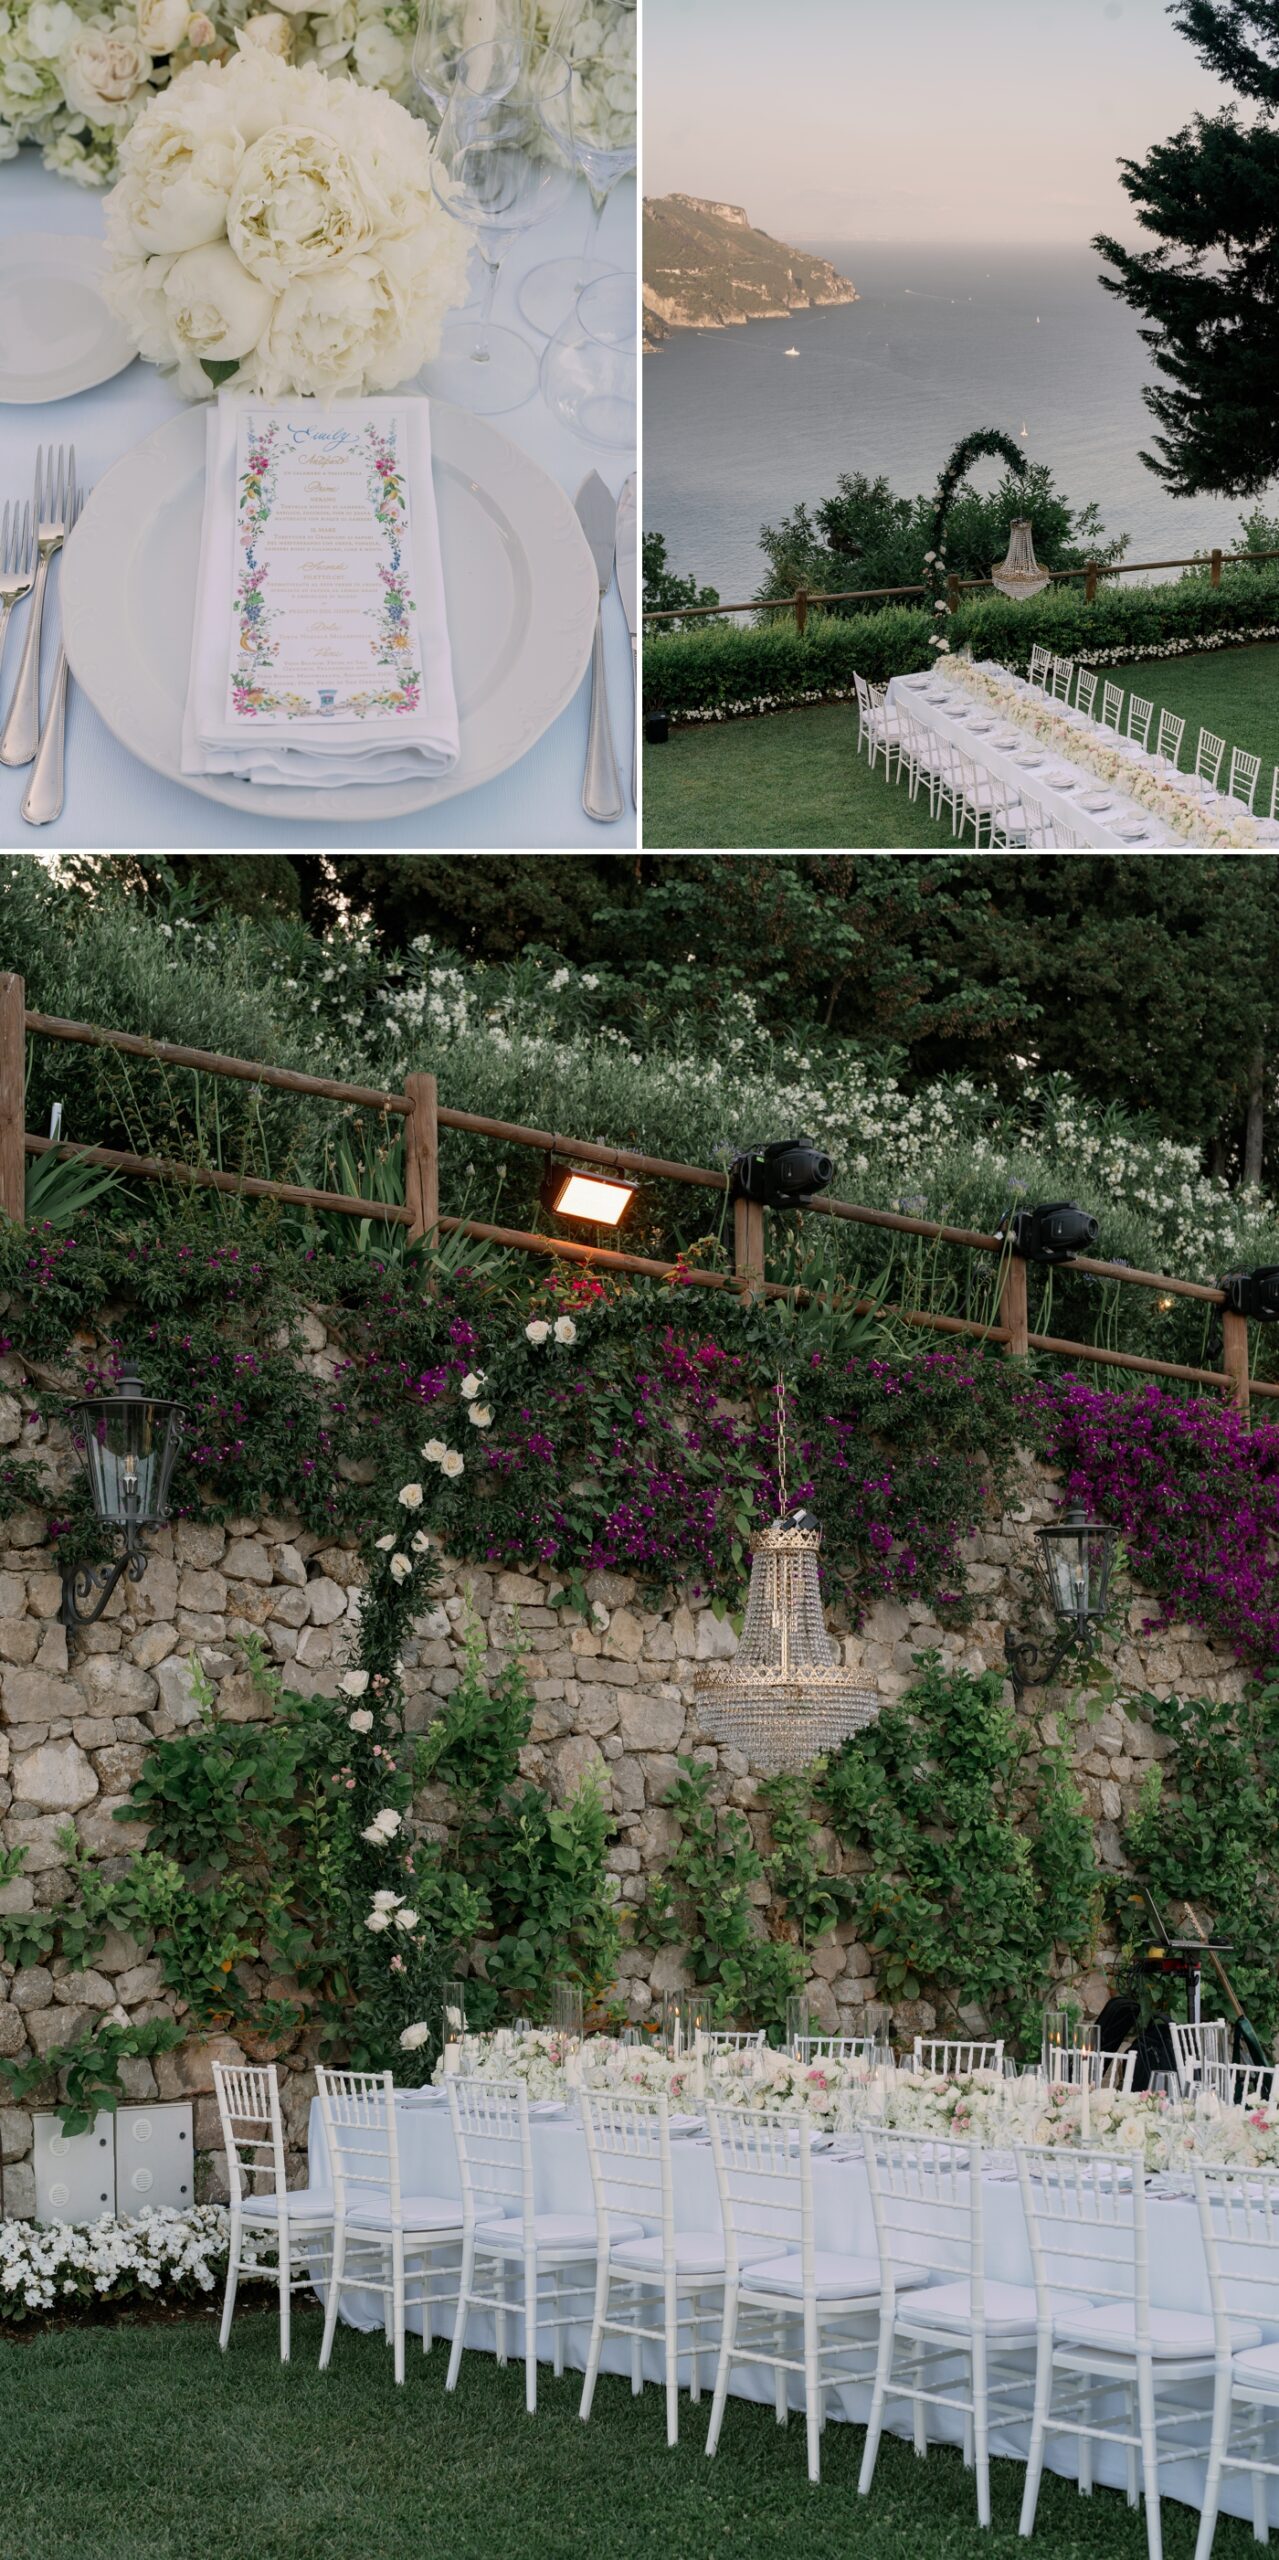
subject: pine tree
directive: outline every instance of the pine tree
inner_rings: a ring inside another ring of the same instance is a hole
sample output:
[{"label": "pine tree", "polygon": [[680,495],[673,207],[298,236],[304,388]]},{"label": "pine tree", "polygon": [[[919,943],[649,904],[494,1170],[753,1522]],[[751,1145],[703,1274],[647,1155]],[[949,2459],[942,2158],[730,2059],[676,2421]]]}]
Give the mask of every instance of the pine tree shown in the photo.
[{"label": "pine tree", "polygon": [[1279,128],[1279,0],[1169,0],[1170,13],[1206,65],[1255,110],[1247,118],[1233,105],[1210,117],[1201,116],[1139,162],[1122,161],[1122,183],[1156,249],[1129,251],[1105,235],[1092,244],[1116,272],[1101,281],[1150,323],[1141,333],[1164,380],[1143,395],[1162,431],[1141,459],[1176,495],[1256,496],[1279,472]]}]

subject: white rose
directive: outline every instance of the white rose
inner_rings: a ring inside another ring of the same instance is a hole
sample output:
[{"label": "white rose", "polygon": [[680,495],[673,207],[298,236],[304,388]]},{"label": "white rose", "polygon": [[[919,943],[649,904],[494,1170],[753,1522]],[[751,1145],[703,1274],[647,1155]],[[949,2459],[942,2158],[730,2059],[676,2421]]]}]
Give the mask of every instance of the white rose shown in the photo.
[{"label": "white rose", "polygon": [[394,1553],[390,1561],[390,1572],[394,1582],[401,1583],[410,1575],[413,1569],[411,1559],[402,1553]]},{"label": "white rose", "polygon": [[380,1911],[392,1911],[400,1901],[398,1894],[387,1888],[383,1888],[374,1893],[372,1904],[373,1909]]},{"label": "white rose", "polygon": [[249,20],[236,33],[236,42],[241,51],[261,50],[281,59],[288,59],[291,54],[294,40],[294,30],[288,18],[276,11],[264,11]]},{"label": "white rose", "polygon": [[421,1454],[428,1462],[436,1465],[440,1464],[446,1452],[446,1445],[441,1439],[435,1438],[423,1445]]},{"label": "white rose", "polygon": [[400,2048],[407,2051],[418,2050],[429,2041],[431,2033],[429,2023],[417,2022],[403,2030],[399,2039]]},{"label": "white rose", "polygon": [[175,348],[202,364],[206,357],[217,362],[237,361],[252,352],[267,325],[273,306],[269,291],[246,273],[225,241],[214,241],[174,257],[163,288]]},{"label": "white rose", "polygon": [[342,1675],[339,1685],[343,1692],[351,1697],[358,1698],[365,1694],[369,1685],[369,1675],[366,1670],[352,1669]]},{"label": "white rose", "polygon": [[137,28],[139,38],[152,54],[163,55],[175,51],[184,41],[192,12],[187,0],[136,0]]},{"label": "white rose", "polygon": [[349,1729],[359,1734],[365,1734],[371,1730],[374,1722],[373,1716],[370,1710],[357,1709],[353,1711],[348,1720]]},{"label": "white rose", "polygon": [[378,1552],[389,1552],[396,1545],[396,1534],[391,1532],[378,1539],[375,1543]]},{"label": "white rose", "polygon": [[456,1479],[464,1470],[464,1460],[459,1452],[448,1450],[441,1462],[441,1472],[447,1479]]},{"label": "white rose", "polygon": [[482,1429],[489,1427],[493,1419],[493,1413],[491,1408],[485,1405],[472,1405],[469,1410],[468,1417],[471,1424]]},{"label": "white rose", "polygon": [[419,1916],[416,1910],[403,1906],[396,1910],[394,1917],[395,1926],[406,1933],[417,1927]]},{"label": "white rose", "polygon": [[555,1321],[554,1328],[555,1339],[559,1344],[568,1345],[574,1343],[577,1338],[577,1329],[573,1320],[565,1315]]},{"label": "white rose", "polygon": [[484,1381],[484,1373],[471,1372],[461,1381],[460,1394],[464,1399],[471,1400],[477,1396]]},{"label": "white rose", "polygon": [[550,1324],[543,1320],[534,1320],[525,1326],[526,1338],[537,1347],[544,1344],[550,1336]]},{"label": "white rose", "polygon": [[408,58],[405,44],[384,23],[374,19],[361,27],[354,46],[354,62],[359,80],[368,86],[391,90],[398,88],[404,77]]},{"label": "white rose", "polygon": [[416,1533],[411,1541],[411,1546],[414,1553],[421,1554],[429,1552],[432,1546],[432,1540],[430,1534],[421,1530]]},{"label": "white rose", "polygon": [[228,203],[226,227],[231,244],[245,268],[278,295],[297,279],[342,266],[374,240],[379,205],[371,202],[355,162],[331,136],[299,126],[281,126],[267,132],[244,153]]},{"label": "white rose", "polygon": [[402,1816],[397,1810],[388,1807],[381,1810],[375,1820],[387,1838],[393,1837],[402,1826]]},{"label": "white rose", "polygon": [[385,1911],[380,1911],[375,1909],[367,1916],[365,1925],[368,1930],[374,1932],[383,1932],[390,1926],[390,1915]]},{"label": "white rose", "polygon": [[423,1489],[421,1484],[415,1481],[400,1487],[397,1498],[400,1504],[407,1509],[414,1510],[420,1508],[423,1498]]},{"label": "white rose", "polygon": [[131,35],[91,30],[83,32],[62,60],[62,84],[67,105],[97,127],[112,126],[126,120],[131,100],[150,78],[153,66],[150,53]]},{"label": "white rose", "polygon": [[219,40],[214,22],[201,10],[190,18],[186,32],[185,49],[197,50],[211,46]]}]

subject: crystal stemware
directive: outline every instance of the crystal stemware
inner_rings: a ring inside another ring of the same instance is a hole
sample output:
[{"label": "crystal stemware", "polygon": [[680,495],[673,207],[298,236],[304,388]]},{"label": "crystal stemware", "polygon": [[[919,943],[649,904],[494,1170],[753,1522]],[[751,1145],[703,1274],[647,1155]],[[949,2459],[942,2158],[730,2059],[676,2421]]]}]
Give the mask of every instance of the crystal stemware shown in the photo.
[{"label": "crystal stemware", "polygon": [[634,173],[637,162],[635,46],[636,0],[597,0],[588,17],[579,16],[576,30],[571,23],[571,7],[552,18],[549,41],[570,64],[571,79],[568,91],[538,101],[546,129],[573,172],[585,179],[590,199],[589,217],[580,254],[542,262],[522,278],[517,298],[522,317],[548,338],[570,317],[585,286],[613,271],[616,262],[600,258],[598,243],[604,211],[610,195],[623,178]]},{"label": "crystal stemware", "polygon": [[[504,68],[513,86],[522,69],[519,49],[524,33],[524,14],[519,0],[421,0],[413,56],[414,82],[423,104],[424,121],[437,133],[447,110],[459,63],[471,52],[477,68],[486,49],[493,54],[486,85],[493,86]],[[500,65],[496,48],[505,47]]]},{"label": "crystal stemware", "polygon": [[574,312],[551,340],[543,356],[541,376],[544,397],[553,413],[578,436],[613,450],[630,451],[635,444],[637,401],[637,281],[633,270],[605,273],[582,290]]},{"label": "crystal stemware", "polygon": [[486,273],[477,318],[454,322],[444,331],[439,354],[424,371],[424,388],[482,415],[498,413],[520,405],[536,386],[539,365],[532,349],[516,331],[492,325],[491,312],[501,262],[512,240],[563,202],[572,178],[560,155],[549,147],[538,104],[568,89],[568,66],[546,49],[496,37],[459,56],[432,161],[433,190],[445,211],[474,232]]}]

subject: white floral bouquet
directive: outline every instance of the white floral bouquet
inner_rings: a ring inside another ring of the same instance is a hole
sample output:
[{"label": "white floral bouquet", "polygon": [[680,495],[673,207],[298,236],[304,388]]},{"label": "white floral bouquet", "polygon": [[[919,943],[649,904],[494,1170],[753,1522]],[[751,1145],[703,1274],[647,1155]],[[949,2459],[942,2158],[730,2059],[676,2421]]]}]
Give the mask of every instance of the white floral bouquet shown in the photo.
[{"label": "white floral bouquet", "polygon": [[445,312],[465,297],[469,238],[433,197],[426,134],[390,97],[250,50],[221,65],[195,64],[152,101],[123,140],[120,181],[106,202],[107,234],[113,254],[107,297],[145,359],[175,370],[184,395],[203,398],[224,382],[261,396],[370,394],[395,388],[435,351]]},{"label": "white floral bouquet", "polygon": [[[460,2039],[458,2068],[462,2074],[498,2080],[518,2080],[526,2082],[531,2100],[564,2099],[571,2090],[568,2068],[571,2058],[581,2050],[575,2040],[557,2029],[498,2029],[488,2033],[467,2035]],[[433,2082],[442,2086],[447,2078],[443,2055],[434,2066]]]},{"label": "white floral bouquet", "polygon": [[[407,107],[415,103],[412,59],[418,0],[329,0],[327,7],[296,0],[208,0],[205,8],[185,0],[0,0],[0,162],[13,155],[23,140],[40,145],[46,166],[90,187],[109,184],[116,172],[122,139],[152,99],[189,66],[227,61],[239,49],[257,50],[385,91]],[[634,16],[607,30],[587,0],[522,0],[531,32],[564,48],[578,67],[575,97],[589,106],[595,129],[635,122]],[[450,0],[437,12],[439,41],[464,39],[475,0]]]}]

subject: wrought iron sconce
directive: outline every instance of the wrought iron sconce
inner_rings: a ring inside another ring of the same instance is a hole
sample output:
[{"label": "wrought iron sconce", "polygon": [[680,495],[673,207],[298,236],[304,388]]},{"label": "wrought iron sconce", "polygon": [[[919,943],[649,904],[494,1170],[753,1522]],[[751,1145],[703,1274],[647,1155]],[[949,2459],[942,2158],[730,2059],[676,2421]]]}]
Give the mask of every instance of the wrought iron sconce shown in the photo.
[{"label": "wrought iron sconce", "polygon": [[143,1533],[167,1520],[170,1482],[180,1442],[183,1413],[175,1401],[146,1396],[136,1368],[126,1364],[115,1393],[87,1398],[71,1406],[68,1417],[72,1443],[86,1471],[96,1519],[121,1550],[113,1560],[100,1565],[67,1566],[63,1571],[60,1621],[70,1632],[86,1628],[99,1620],[123,1574],[138,1583],[146,1571],[147,1553]]},{"label": "wrought iron sconce", "polygon": [[1112,1526],[1089,1519],[1082,1506],[1074,1504],[1060,1520],[1036,1531],[1039,1577],[1059,1630],[1051,1649],[1030,1640],[1017,1638],[1010,1627],[1005,1630],[1005,1656],[1015,1696],[1019,1701],[1027,1686],[1049,1685],[1072,1653],[1086,1660],[1094,1649],[1098,1623],[1104,1618],[1117,1533]]}]

